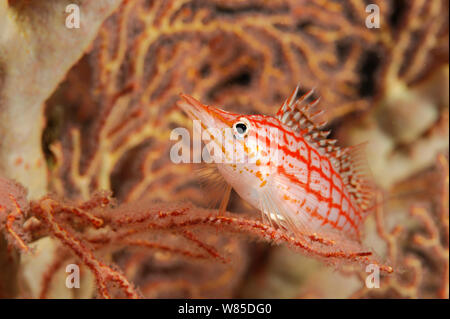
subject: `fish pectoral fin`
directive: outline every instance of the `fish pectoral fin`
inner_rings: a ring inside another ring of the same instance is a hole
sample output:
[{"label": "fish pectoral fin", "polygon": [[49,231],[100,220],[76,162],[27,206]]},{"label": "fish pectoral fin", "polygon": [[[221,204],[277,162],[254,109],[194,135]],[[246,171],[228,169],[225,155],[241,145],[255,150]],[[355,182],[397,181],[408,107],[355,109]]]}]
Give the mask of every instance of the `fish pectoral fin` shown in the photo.
[{"label": "fish pectoral fin", "polygon": [[[304,237],[314,242],[317,242],[327,245],[334,245],[333,235],[331,230],[326,230],[316,225],[313,225],[311,220],[307,213],[302,211],[291,211],[293,206],[289,207],[279,195],[274,194],[274,190],[267,190],[272,194],[266,195],[274,205],[281,208],[283,219],[282,226],[287,230],[295,235]],[[283,192],[288,195],[291,199],[294,199],[298,202],[305,201],[303,190],[300,188],[290,189],[284,188]],[[275,188],[285,187],[286,181],[282,177],[274,176],[271,182],[271,189],[277,189]]]},{"label": "fish pectoral fin", "polygon": [[[194,177],[198,179],[201,188],[205,193],[206,198],[207,196],[206,206],[211,209],[216,209],[222,206],[224,199],[219,196],[216,196],[216,194],[226,194],[228,185],[221,173],[218,170],[216,164],[202,163],[195,168],[194,173]],[[213,196],[208,197],[207,193],[213,195]]]},{"label": "fish pectoral fin", "polygon": [[[297,214],[294,212],[290,212],[288,205],[283,203],[283,199],[281,199],[269,186],[260,192],[260,207],[263,217],[263,222],[268,222],[272,227],[277,226],[287,232],[294,237],[299,236],[310,238],[312,240],[321,240],[322,237],[316,232],[309,227],[306,215],[301,214]],[[323,242],[327,242],[324,238]]]}]

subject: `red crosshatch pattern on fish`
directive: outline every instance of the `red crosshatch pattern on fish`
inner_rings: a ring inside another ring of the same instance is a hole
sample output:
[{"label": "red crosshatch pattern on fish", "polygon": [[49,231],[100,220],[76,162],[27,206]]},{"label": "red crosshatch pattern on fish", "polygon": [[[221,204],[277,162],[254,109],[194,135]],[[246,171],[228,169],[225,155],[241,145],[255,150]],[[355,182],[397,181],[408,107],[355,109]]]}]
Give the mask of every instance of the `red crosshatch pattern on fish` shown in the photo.
[{"label": "red crosshatch pattern on fish", "polygon": [[[313,94],[312,90],[297,99],[299,86],[281,106],[275,117],[263,115],[243,115],[229,112],[210,106],[204,105],[188,95],[182,95],[183,101],[178,104],[192,119],[201,121],[203,128],[215,128],[219,130],[233,129],[233,138],[229,140],[214,135],[212,139],[224,154],[215,154],[215,162],[219,171],[226,181],[242,198],[261,211],[263,220],[284,230],[294,236],[301,234],[311,237],[317,236],[325,238],[331,234],[337,234],[353,239],[359,239],[361,226],[365,218],[374,205],[375,192],[369,176],[361,146],[342,148],[336,146],[336,141],[327,137],[330,132],[323,129],[326,123],[315,124],[314,118],[317,114],[310,112],[317,105],[318,99],[308,103]],[[225,143],[236,143],[241,146],[245,156],[254,160],[247,163],[223,164],[218,155],[231,159],[234,155],[228,153]]]}]

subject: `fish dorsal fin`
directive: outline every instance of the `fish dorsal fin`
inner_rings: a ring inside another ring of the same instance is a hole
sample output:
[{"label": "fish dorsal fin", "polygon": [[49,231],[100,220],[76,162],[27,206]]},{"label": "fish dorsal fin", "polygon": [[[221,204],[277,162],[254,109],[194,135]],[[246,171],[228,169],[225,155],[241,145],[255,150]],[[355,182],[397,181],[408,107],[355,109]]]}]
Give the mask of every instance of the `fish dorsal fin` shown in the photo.
[{"label": "fish dorsal fin", "polygon": [[376,187],[372,179],[372,176],[368,164],[365,152],[364,152],[366,143],[361,144],[340,149],[334,156],[337,164],[336,167],[347,190],[354,201],[356,202],[363,212],[367,212],[375,206],[376,196]]},{"label": "fish dorsal fin", "polygon": [[299,84],[292,94],[281,106],[276,114],[276,118],[294,131],[299,133],[311,144],[325,153],[331,154],[335,154],[339,152],[339,147],[335,145],[336,140],[327,138],[330,133],[329,129],[328,131],[323,129],[327,122],[316,124],[313,118],[323,112],[310,113],[310,110],[317,105],[320,99],[319,98],[310,103],[306,101],[315,93],[313,88],[298,99],[296,99],[299,88]]},{"label": "fish dorsal fin", "polygon": [[317,149],[328,155],[330,160],[341,176],[344,184],[353,200],[358,204],[363,212],[374,206],[375,196],[375,187],[369,170],[364,152],[364,148],[365,144],[344,148],[335,145],[337,140],[327,138],[331,131],[323,129],[327,122],[316,124],[313,118],[322,112],[312,113],[309,110],[318,104],[319,98],[310,103],[306,101],[315,93],[313,89],[309,91],[298,99],[296,99],[299,89],[298,85],[292,94],[281,106],[276,114],[276,118],[294,131],[299,133],[313,146]]}]

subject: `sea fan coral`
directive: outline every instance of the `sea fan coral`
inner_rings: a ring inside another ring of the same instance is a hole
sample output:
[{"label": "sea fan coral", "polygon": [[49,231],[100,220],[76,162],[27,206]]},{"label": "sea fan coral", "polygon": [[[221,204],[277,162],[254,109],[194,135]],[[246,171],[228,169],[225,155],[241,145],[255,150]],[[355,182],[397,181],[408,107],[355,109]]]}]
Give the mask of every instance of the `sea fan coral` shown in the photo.
[{"label": "sea fan coral", "polygon": [[[439,190],[431,203],[416,203],[409,208],[409,214],[416,222],[412,228],[406,229],[399,225],[387,231],[386,214],[381,206],[376,213],[376,219],[377,233],[387,246],[387,255],[392,262],[398,266],[400,270],[397,275],[384,277],[384,281],[380,284],[380,289],[370,290],[365,286],[354,293],[352,297],[357,298],[374,296],[412,298],[449,298],[449,209],[449,170],[448,159],[441,154],[437,159],[437,167],[433,174],[440,183]],[[362,283],[366,280],[366,274],[359,273]]]},{"label": "sea fan coral", "polygon": [[[94,274],[98,295],[105,298],[118,297],[138,298],[140,293],[117,266],[111,266],[103,260],[125,247],[135,257],[143,252],[138,249],[162,252],[194,261],[211,259],[226,266],[228,275],[233,274],[233,280],[227,280],[226,285],[234,282],[242,273],[243,258],[244,253],[242,245],[224,234],[239,233],[248,237],[276,243],[284,243],[306,254],[321,258],[330,263],[335,263],[340,260],[365,264],[378,263],[370,251],[358,251],[356,246],[334,248],[327,242],[319,238],[296,238],[285,235],[282,231],[248,216],[229,214],[218,214],[217,211],[201,209],[188,204],[169,205],[142,200],[116,207],[109,193],[97,193],[87,201],[78,203],[47,196],[30,203],[26,202],[24,187],[7,180],[1,180],[0,216],[1,228],[9,243],[24,253],[30,251],[27,243],[49,235],[57,239],[64,248],[59,250],[56,262],[50,269],[53,273],[73,254]],[[43,285],[39,297],[45,297],[51,278],[46,271]],[[146,294],[151,294],[150,284],[141,278],[139,282],[148,287],[144,289]],[[111,294],[111,286],[117,286],[122,293]],[[391,267],[379,265],[383,271],[392,272]],[[209,277],[207,291],[215,287]],[[211,233],[211,229],[221,230],[221,235]],[[239,263],[234,259],[241,254]],[[190,287],[187,279],[184,286]],[[215,270],[222,268],[219,264]],[[72,254],[67,254],[66,249]]]},{"label": "sea fan coral", "polygon": [[[298,267],[298,259],[307,248],[327,253],[329,249],[310,237],[296,243],[255,218],[254,211],[232,194],[229,210],[237,213],[222,213],[206,208],[211,200],[220,200],[221,193],[203,189],[194,164],[173,164],[169,158],[171,129],[192,124],[175,106],[180,91],[201,100],[240,113],[273,114],[298,81],[303,92],[314,88],[324,110],[323,118],[346,146],[368,141],[369,164],[388,204],[413,177],[421,191],[438,152],[448,154],[448,0],[370,1],[380,9],[380,28],[366,28],[366,1],[301,0],[209,0],[77,0],[82,16],[80,29],[68,29],[65,25],[67,0],[36,1],[0,1],[0,219],[0,297],[91,297],[95,294],[105,297],[247,297],[350,296],[330,287],[339,275],[320,265]],[[448,239],[448,223],[436,222],[435,194],[429,192],[412,212],[417,223],[401,217],[406,209],[379,207],[377,215],[379,237],[368,231],[364,242],[382,256],[389,256],[394,267],[405,265],[406,278],[383,276],[384,289],[377,294],[362,288],[354,297],[445,297],[449,289],[436,284],[448,275]],[[74,263],[81,265],[82,288],[76,291],[65,288],[65,266]],[[339,253],[367,264],[371,257],[351,250]],[[312,281],[322,277],[323,290],[309,287],[307,277]],[[416,257],[405,257],[411,250],[426,257],[420,267]],[[399,255],[378,249],[387,240]],[[345,277],[365,279],[358,268]],[[417,231],[432,234],[431,238],[416,237]],[[410,207],[415,199],[406,197],[404,205]],[[413,288],[402,289],[404,283],[414,282]],[[268,242],[295,248],[285,250]],[[390,231],[402,227],[402,235]],[[447,241],[437,243],[436,234]],[[415,244],[406,245],[404,235]],[[278,276],[302,280],[284,280]]]}]

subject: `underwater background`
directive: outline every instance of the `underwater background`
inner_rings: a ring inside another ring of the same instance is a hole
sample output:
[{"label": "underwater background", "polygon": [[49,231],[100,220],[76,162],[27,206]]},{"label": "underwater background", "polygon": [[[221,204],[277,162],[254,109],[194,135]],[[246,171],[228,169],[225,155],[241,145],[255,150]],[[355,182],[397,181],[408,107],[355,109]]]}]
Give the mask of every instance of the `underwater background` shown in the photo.
[{"label": "underwater background", "polygon": [[[448,0],[335,1],[331,0],[83,0],[0,0],[0,178],[0,236],[0,298],[47,298],[137,297],[161,298],[449,298],[448,148],[449,144],[449,53]],[[257,213],[233,192],[226,217],[212,221],[223,194],[220,189],[205,187],[197,164],[176,164],[170,161],[171,131],[178,127],[192,128],[192,122],[175,106],[181,91],[206,103],[239,113],[273,115],[299,82],[301,94],[315,88],[314,98],[320,97],[321,116],[340,145],[347,146],[367,142],[366,154],[382,203],[365,223],[362,242],[394,267],[395,273],[381,276],[380,288],[372,289],[366,286],[367,271],[359,264],[320,261],[297,250],[290,242],[258,230]],[[77,264],[81,267],[81,289],[66,288],[66,265]],[[368,5],[376,5],[379,15],[367,25]],[[79,10],[79,28],[73,15]]]}]

